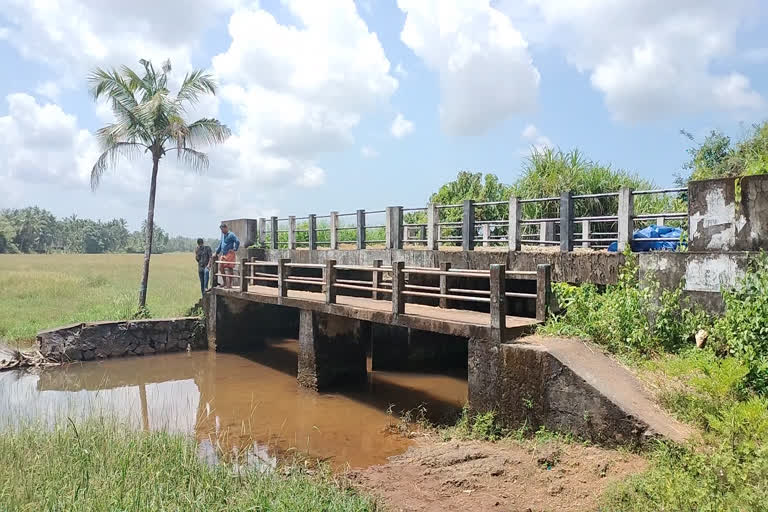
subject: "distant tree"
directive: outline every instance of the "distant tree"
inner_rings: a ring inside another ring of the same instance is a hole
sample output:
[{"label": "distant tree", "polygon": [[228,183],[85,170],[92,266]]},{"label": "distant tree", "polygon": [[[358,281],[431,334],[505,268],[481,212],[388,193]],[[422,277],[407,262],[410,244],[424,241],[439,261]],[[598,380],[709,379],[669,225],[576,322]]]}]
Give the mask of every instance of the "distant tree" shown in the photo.
[{"label": "distant tree", "polygon": [[[439,190],[430,196],[430,202],[440,204],[460,204],[465,200],[472,200],[479,202],[504,201],[508,200],[511,187],[500,182],[497,176],[493,174],[474,173],[466,171],[460,171],[455,179],[441,186]],[[506,206],[478,208],[476,212],[476,220],[482,220],[498,219],[503,217]],[[454,222],[460,220],[462,214],[460,208],[444,210],[441,214],[441,219],[448,222]]]},{"label": "distant tree", "polygon": [[208,167],[208,156],[194,148],[201,144],[221,144],[230,134],[230,130],[216,119],[205,118],[189,123],[184,118],[188,107],[197,103],[201,95],[216,93],[216,84],[212,77],[200,69],[186,75],[177,93],[172,95],[167,86],[171,65],[167,60],[158,73],[149,60],[140,60],[143,71],[142,77],[127,66],[123,66],[119,71],[96,68],[89,77],[93,99],[107,98],[117,121],[101,128],[97,133],[103,152],[94,165],[91,174],[91,185],[93,189],[97,188],[103,175],[108,168],[115,167],[120,156],[133,160],[146,152],[152,157],[152,168],[149,195],[143,270],[138,302],[140,311],[145,308],[151,254],[153,250],[154,212],[159,161],[169,152],[175,152],[178,159],[200,172]]},{"label": "distant tree", "polygon": [[3,211],[3,215],[14,231],[12,243],[21,253],[44,253],[51,250],[57,237],[57,224],[56,219],[49,211],[36,207],[28,207],[21,209],[9,209]]},{"label": "distant tree", "polygon": [[20,252],[14,242],[16,231],[12,223],[8,219],[3,212],[0,212],[0,253],[15,253]]}]

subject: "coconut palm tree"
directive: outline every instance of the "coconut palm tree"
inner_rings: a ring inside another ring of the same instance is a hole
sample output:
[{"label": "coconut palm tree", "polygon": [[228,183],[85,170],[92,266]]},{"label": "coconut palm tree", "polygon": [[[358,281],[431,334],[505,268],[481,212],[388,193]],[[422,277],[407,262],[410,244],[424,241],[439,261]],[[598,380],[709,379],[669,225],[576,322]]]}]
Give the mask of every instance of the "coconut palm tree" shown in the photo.
[{"label": "coconut palm tree", "polygon": [[168,75],[171,70],[170,61],[165,61],[158,73],[149,60],[139,60],[144,72],[142,76],[125,65],[118,70],[96,68],[88,78],[94,100],[106,99],[111,105],[116,121],[98,130],[97,135],[103,152],[94,164],[91,174],[91,188],[96,190],[106,170],[115,167],[120,158],[134,159],[147,152],[152,158],[152,170],[149,194],[145,250],[142,278],[139,296],[139,313],[145,311],[148,278],[154,228],[154,212],[158,169],[160,161],[167,153],[175,152],[178,159],[200,173],[208,167],[207,155],[195,148],[201,144],[211,145],[223,142],[230,134],[230,130],[216,119],[205,118],[189,123],[184,118],[188,107],[196,105],[201,95],[216,93],[216,84],[211,75],[202,70],[196,70],[186,75],[177,93],[173,96],[168,89]]}]

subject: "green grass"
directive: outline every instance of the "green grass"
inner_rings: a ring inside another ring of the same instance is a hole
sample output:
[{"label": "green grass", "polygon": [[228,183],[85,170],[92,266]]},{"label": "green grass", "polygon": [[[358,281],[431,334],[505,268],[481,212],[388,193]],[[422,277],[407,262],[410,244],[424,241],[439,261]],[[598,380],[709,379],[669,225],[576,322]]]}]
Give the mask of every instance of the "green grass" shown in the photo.
[{"label": "green grass", "polygon": [[[48,255],[0,255],[0,337],[18,345],[30,345],[39,330],[72,323],[107,320],[121,320],[130,318],[136,311],[143,255],[123,254],[86,255],[82,254],[52,254]],[[177,316],[185,313],[199,298],[199,285],[196,263],[192,254],[175,253],[152,255],[147,305],[153,317]]]},{"label": "green grass", "polygon": [[30,426],[0,434],[0,510],[7,511],[206,511],[377,511],[376,503],[350,490],[330,472],[321,468],[312,474],[295,466],[268,473],[240,469],[228,464],[208,465],[199,458],[193,439],[159,432],[138,432],[106,420],[90,420],[80,424],[68,423],[59,425],[52,431]]}]

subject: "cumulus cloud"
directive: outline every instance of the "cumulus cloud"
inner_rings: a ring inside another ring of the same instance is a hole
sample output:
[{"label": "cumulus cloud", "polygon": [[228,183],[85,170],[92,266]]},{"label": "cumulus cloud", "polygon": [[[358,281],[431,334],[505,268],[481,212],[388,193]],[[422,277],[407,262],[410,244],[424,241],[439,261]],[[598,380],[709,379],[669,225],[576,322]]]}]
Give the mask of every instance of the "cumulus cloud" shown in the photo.
[{"label": "cumulus cloud", "polygon": [[402,138],[408,135],[413,132],[414,128],[414,123],[404,117],[402,113],[398,113],[392,123],[390,130],[393,136],[397,138]]},{"label": "cumulus cloud", "polygon": [[363,146],[360,150],[361,155],[363,158],[370,159],[376,158],[379,156],[379,152],[374,148],[370,146]]},{"label": "cumulus cloud", "polygon": [[736,35],[746,21],[755,14],[757,3],[753,0],[736,0],[725,3],[719,0],[683,0],[672,2],[657,0],[618,0],[609,2],[594,0],[576,2],[569,0],[526,0],[525,4],[515,1],[503,2],[501,9],[521,19],[527,35],[535,44],[560,48],[574,67],[589,74],[592,86],[604,95],[606,105],[616,119],[631,121],[645,120],[683,113],[706,111],[741,111],[765,108],[765,99],[753,89],[748,78],[735,70],[714,71],[714,64],[735,53]]},{"label": "cumulus cloud", "polygon": [[535,105],[540,76],[528,51],[528,45],[522,34],[513,26],[508,16],[490,6],[489,0],[464,1],[460,0],[398,0],[398,6],[407,15],[400,39],[429,67],[440,75],[440,114],[442,126],[447,133],[457,135],[476,135],[482,133],[509,116],[528,111]]},{"label": "cumulus cloud", "polygon": [[552,141],[546,136],[539,132],[538,128],[532,124],[528,124],[522,132],[521,136],[528,144],[532,148],[536,151],[540,151],[544,149],[553,147]]}]

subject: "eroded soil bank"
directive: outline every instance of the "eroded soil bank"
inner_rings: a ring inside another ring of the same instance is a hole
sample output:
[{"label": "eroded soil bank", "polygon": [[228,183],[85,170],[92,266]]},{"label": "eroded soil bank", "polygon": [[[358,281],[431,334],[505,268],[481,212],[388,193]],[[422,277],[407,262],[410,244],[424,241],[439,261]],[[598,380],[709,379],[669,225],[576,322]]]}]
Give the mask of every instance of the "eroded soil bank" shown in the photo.
[{"label": "eroded soil bank", "polygon": [[349,478],[357,488],[380,499],[387,510],[407,512],[458,511],[582,511],[595,510],[602,494],[610,485],[646,468],[647,461],[637,454],[554,440],[543,442],[506,440],[493,443],[482,441],[443,441],[433,434],[417,440],[405,454],[392,457],[388,463],[350,472]]}]

